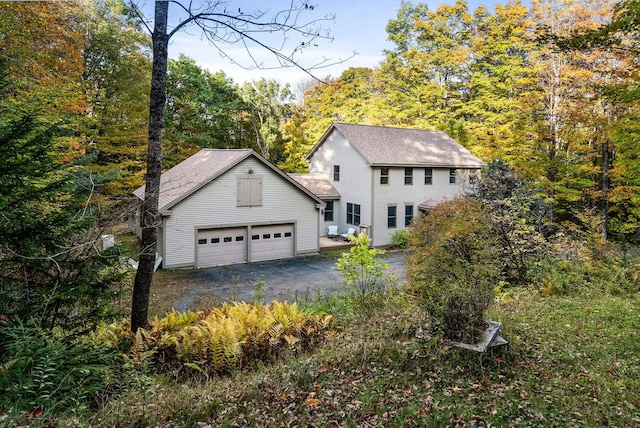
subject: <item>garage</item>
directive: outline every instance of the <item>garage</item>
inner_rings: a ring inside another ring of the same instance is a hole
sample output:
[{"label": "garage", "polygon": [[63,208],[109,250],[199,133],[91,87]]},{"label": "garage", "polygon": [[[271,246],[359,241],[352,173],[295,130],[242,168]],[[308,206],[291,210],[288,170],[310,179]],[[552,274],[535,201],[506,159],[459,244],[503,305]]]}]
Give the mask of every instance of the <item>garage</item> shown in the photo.
[{"label": "garage", "polygon": [[213,229],[199,230],[197,236],[197,267],[204,267],[247,262],[247,229],[243,227],[239,228],[233,228]]},{"label": "garage", "polygon": [[294,257],[294,228],[293,224],[282,224],[280,225],[257,226],[251,227],[251,254],[250,258],[251,262],[288,258]]}]

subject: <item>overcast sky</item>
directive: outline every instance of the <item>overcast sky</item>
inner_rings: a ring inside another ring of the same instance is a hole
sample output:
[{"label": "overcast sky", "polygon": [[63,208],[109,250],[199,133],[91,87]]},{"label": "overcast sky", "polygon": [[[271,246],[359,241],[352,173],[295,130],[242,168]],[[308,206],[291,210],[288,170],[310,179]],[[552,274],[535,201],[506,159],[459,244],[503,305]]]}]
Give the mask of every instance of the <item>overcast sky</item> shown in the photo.
[{"label": "overcast sky", "polygon": [[[330,75],[337,77],[348,67],[374,67],[384,59],[383,50],[394,47],[387,41],[386,26],[388,22],[396,17],[401,5],[401,0],[316,0],[317,8],[307,17],[320,17],[326,15],[335,15],[335,22],[325,22],[322,27],[329,29],[333,38],[333,42],[317,41],[318,46],[304,51],[298,58],[301,64],[306,67],[315,64],[325,58],[334,63],[350,57],[354,52],[358,54],[346,62],[331,67],[315,70],[314,74],[320,78]],[[223,71],[237,83],[265,78],[278,80],[282,83],[291,83],[294,88],[297,83],[309,78],[304,72],[295,68],[281,68],[266,70],[247,70],[220,55],[218,51],[206,41],[202,41],[197,30],[192,28],[187,32],[181,32],[175,35],[169,48],[170,58],[177,58],[181,53],[194,59],[198,65],[212,72]],[[263,11],[268,10],[267,14],[288,8],[289,0],[235,0],[228,2],[229,7],[242,7],[243,11],[259,10]],[[249,66],[251,61],[247,54],[238,46],[225,46],[225,52],[236,58],[237,62]],[[486,5],[491,12],[495,3],[506,3],[506,0],[468,0],[469,10],[474,11],[479,5]],[[268,65],[275,66],[273,59],[262,49],[254,49],[254,56]],[[430,10],[436,10],[441,3],[454,4],[456,0],[446,1],[428,1],[422,2],[428,4]],[[170,9],[172,19],[178,18],[178,10]],[[151,8],[147,6],[149,15],[153,15]],[[524,0],[522,4],[530,4],[529,0]],[[201,2],[197,0],[193,4]]]}]

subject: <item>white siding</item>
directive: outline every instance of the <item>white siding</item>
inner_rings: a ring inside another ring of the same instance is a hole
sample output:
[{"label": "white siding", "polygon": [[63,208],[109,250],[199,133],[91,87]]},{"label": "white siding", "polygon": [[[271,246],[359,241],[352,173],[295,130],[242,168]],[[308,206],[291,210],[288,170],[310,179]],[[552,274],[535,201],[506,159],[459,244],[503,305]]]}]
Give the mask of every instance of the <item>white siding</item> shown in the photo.
[{"label": "white siding", "polygon": [[[192,194],[171,209],[165,223],[164,268],[194,266],[195,262],[196,230],[221,227],[234,227],[262,224],[274,224],[293,223],[295,228],[295,254],[314,252],[318,251],[318,220],[319,211],[315,206],[316,202],[306,194],[280,176],[254,157],[249,157],[217,179]],[[238,174],[245,176],[250,168],[254,174],[263,176],[263,195],[262,206],[244,207],[237,207],[236,191]]]},{"label": "white siding", "polygon": [[[405,167],[398,167],[389,169],[389,185],[380,185],[380,168],[374,168],[374,226],[372,233],[374,246],[387,245],[391,243],[391,236],[395,231],[405,229],[404,223],[405,205],[409,203],[414,204],[414,216],[419,214],[417,206],[428,199],[439,200],[450,199],[463,193],[464,188],[456,184],[449,184],[449,168],[432,168],[433,174],[432,185],[424,185],[425,168],[419,167],[413,168],[413,185],[404,185]],[[387,228],[387,208],[389,204],[397,204],[397,227],[392,229]],[[458,174],[460,179],[462,174]]]},{"label": "white siding", "polygon": [[[310,160],[310,173],[320,173],[326,175],[341,195],[341,199],[334,202],[334,222],[329,224],[338,224],[340,233],[345,233],[350,226],[346,222],[346,203],[352,203],[361,205],[361,224],[372,224],[371,209],[371,170],[359,153],[347,142],[340,132],[334,131],[318,149]],[[340,165],[340,181],[333,181],[333,165]],[[326,227],[327,223],[323,229],[323,234],[326,235]],[[355,230],[360,231],[357,226]]]}]

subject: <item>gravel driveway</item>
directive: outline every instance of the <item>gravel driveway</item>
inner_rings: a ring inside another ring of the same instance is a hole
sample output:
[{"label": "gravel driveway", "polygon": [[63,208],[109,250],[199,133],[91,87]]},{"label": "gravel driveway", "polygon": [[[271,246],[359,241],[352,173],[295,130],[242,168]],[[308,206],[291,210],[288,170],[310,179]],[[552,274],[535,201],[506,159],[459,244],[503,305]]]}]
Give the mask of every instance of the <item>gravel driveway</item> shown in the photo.
[{"label": "gravel driveway", "polygon": [[[254,298],[257,284],[264,282],[262,301],[269,302],[275,299],[293,301],[327,295],[344,290],[344,280],[340,272],[332,268],[335,264],[336,259],[323,256],[311,256],[284,260],[253,263],[191,270],[185,274],[189,282],[197,285],[187,289],[174,303],[175,309],[182,312],[192,308],[193,302],[205,295],[214,295],[221,300],[231,300],[234,293],[237,300],[250,301]],[[404,262],[406,253],[399,251],[385,253],[380,259],[389,265],[384,276],[396,278],[399,284],[405,281]]]}]

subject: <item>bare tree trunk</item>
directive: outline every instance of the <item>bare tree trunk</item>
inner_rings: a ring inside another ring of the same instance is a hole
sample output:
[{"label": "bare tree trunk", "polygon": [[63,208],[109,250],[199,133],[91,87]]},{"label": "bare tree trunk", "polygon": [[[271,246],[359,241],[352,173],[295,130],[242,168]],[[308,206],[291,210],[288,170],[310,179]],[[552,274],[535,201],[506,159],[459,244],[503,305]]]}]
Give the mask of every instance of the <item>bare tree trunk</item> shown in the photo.
[{"label": "bare tree trunk", "polygon": [[167,33],[168,11],[169,1],[155,1],[155,25],[152,37],[153,45],[153,56],[148,137],[147,171],[145,181],[145,198],[142,210],[142,233],[140,258],[134,284],[131,312],[131,331],[136,331],[147,326],[148,318],[149,295],[153,274],[157,248],[157,231],[160,221],[158,206],[160,182],[162,163],[162,142],[163,114],[166,101],[166,75],[168,56],[168,43],[169,37]]},{"label": "bare tree trunk", "polygon": [[604,240],[608,240],[608,233],[609,217],[608,213],[609,209],[609,170],[611,159],[611,155],[608,142],[605,142],[602,149],[603,153],[602,177],[601,184],[602,197],[601,216],[601,236]]}]

